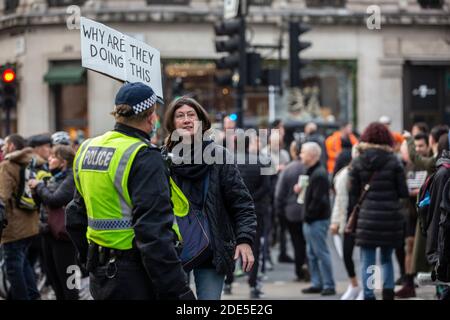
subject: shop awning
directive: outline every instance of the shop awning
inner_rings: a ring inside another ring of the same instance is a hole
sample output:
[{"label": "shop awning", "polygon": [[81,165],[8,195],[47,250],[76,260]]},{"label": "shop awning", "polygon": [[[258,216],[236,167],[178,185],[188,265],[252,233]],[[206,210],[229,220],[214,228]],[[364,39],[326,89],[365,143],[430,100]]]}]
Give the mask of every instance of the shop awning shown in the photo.
[{"label": "shop awning", "polygon": [[72,84],[81,84],[84,80],[84,76],[86,69],[80,66],[52,66],[44,77],[44,79],[49,85]]}]

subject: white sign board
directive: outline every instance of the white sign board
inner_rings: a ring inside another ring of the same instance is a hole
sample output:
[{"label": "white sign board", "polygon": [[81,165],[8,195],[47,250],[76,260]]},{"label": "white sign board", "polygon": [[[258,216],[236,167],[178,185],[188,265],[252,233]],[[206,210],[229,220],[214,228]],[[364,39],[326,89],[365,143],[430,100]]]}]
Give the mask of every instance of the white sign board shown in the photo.
[{"label": "white sign board", "polygon": [[102,24],[86,18],[81,17],[80,24],[81,42],[82,64],[83,67],[99,72],[120,80],[132,82],[142,82],[152,87],[158,97],[163,98],[161,75],[160,52],[145,43]]},{"label": "white sign board", "polygon": [[224,19],[230,19],[235,18],[238,14],[239,4],[239,0],[224,0]]}]

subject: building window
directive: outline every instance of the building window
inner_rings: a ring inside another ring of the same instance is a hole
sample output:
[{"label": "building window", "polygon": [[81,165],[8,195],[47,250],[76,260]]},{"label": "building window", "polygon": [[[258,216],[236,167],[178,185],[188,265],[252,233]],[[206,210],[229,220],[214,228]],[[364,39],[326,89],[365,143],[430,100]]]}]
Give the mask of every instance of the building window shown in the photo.
[{"label": "building window", "polygon": [[260,6],[271,6],[273,1],[274,0],[250,0],[249,4],[251,5]]},{"label": "building window", "polygon": [[87,85],[86,70],[81,67],[80,61],[58,61],[50,63],[49,70],[43,79],[49,84],[53,98],[54,112],[54,126],[57,131],[65,131],[69,133],[72,139],[76,139],[81,133],[85,136],[89,136],[88,127]]},{"label": "building window", "polygon": [[429,65],[414,61],[409,61],[405,63],[403,71],[403,102],[404,128],[410,128],[416,122],[426,122],[430,127],[442,123],[449,123],[450,117],[450,64],[445,62],[440,65]]},{"label": "building window", "polygon": [[426,9],[441,9],[443,6],[444,1],[442,0],[418,0],[419,5],[423,8]]},{"label": "building window", "polygon": [[48,6],[51,7],[60,7],[72,5],[79,5],[79,6],[83,5],[86,0],[47,0]]},{"label": "building window", "polygon": [[150,5],[188,5],[190,4],[190,0],[147,0],[147,4]]},{"label": "building window", "polygon": [[306,0],[306,3],[307,7],[317,8],[320,7],[331,7],[342,8],[346,6],[346,0]]},{"label": "building window", "polygon": [[168,61],[165,65],[165,80],[164,87],[166,91],[164,93],[165,100],[169,102],[175,98],[183,95],[187,95],[196,99],[210,114],[210,117],[214,122],[216,117],[220,118],[220,114],[226,114],[234,112],[234,106],[233,89],[228,87],[220,87],[215,84],[214,77],[216,72],[215,65],[212,61],[205,60],[196,61],[190,60],[179,62],[172,62]]},{"label": "building window", "polygon": [[4,0],[4,12],[5,14],[14,13],[19,4],[19,0]]},{"label": "building window", "polygon": [[[302,72],[302,90],[286,90],[281,101],[285,101],[279,105],[277,109],[281,118],[306,122],[312,120],[325,123],[345,122],[355,120],[356,112],[356,98],[355,94],[356,90],[356,64],[354,61],[336,60],[318,60],[306,66]],[[287,74],[287,68],[283,72]]]},{"label": "building window", "polygon": [[[8,110],[4,109],[6,108],[1,108],[0,111],[0,137],[5,137],[10,134],[13,133],[17,132],[17,112],[16,108],[15,108]],[[7,114],[9,111],[9,115]]]},{"label": "building window", "polygon": [[82,84],[58,85],[54,87],[55,107],[55,119],[56,121],[55,126],[57,131],[65,131],[69,133],[72,139],[74,139],[80,135],[80,130],[84,136],[89,136],[88,127],[87,88],[86,83]]}]

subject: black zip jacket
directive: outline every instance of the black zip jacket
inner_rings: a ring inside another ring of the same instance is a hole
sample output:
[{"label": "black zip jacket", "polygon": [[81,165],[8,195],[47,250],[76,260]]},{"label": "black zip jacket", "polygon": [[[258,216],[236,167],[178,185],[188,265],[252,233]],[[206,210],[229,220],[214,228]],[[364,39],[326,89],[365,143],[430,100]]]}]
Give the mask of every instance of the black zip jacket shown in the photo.
[{"label": "black zip jacket", "polygon": [[209,173],[209,185],[204,208],[210,227],[213,255],[211,263],[219,274],[232,275],[235,265],[234,256],[236,244],[247,243],[252,246],[256,232],[256,217],[254,203],[236,165],[232,160],[224,161],[232,156],[224,147],[207,141],[204,146],[211,144],[212,155],[220,154],[225,163],[221,164],[217,163],[212,164],[172,165],[171,172],[174,179],[191,202],[195,202],[201,193],[198,181],[202,181],[206,172],[206,166]]},{"label": "black zip jacket", "polygon": [[315,221],[329,219],[331,214],[329,194],[329,188],[330,188],[327,171],[320,162],[307,169],[307,174],[309,178],[308,186],[305,193],[304,208],[304,221],[307,223],[311,223]]},{"label": "black zip jacket", "polygon": [[438,259],[436,271],[437,271],[437,278],[442,281],[450,282],[450,180],[447,180],[443,191],[443,195],[441,205],[441,212],[439,225],[438,240]]},{"label": "black zip jacket", "polygon": [[58,208],[62,207],[66,205],[73,199],[73,195],[75,190],[75,184],[73,178],[73,173],[71,167],[65,171],[57,174],[50,179],[47,184],[43,183],[39,183],[36,187],[36,194],[38,199],[40,203],[51,208]]},{"label": "black zip jacket", "polygon": [[442,165],[445,163],[450,164],[450,158],[448,157],[450,154],[446,152],[442,157],[437,160],[436,165],[437,170],[430,188],[430,205],[428,209],[428,221],[430,221],[427,230],[426,249],[426,253],[429,264],[435,265],[438,259],[438,240],[439,226],[441,218],[441,207],[442,201],[445,197],[444,190],[445,185],[450,178],[450,170]]}]

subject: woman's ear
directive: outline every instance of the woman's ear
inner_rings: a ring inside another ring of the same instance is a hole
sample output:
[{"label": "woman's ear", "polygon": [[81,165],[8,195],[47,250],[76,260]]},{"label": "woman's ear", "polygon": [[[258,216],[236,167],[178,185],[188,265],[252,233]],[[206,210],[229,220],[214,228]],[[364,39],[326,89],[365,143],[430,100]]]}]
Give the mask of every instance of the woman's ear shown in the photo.
[{"label": "woman's ear", "polygon": [[68,169],[67,168],[68,164],[67,160],[61,160],[61,164],[62,168]]}]

